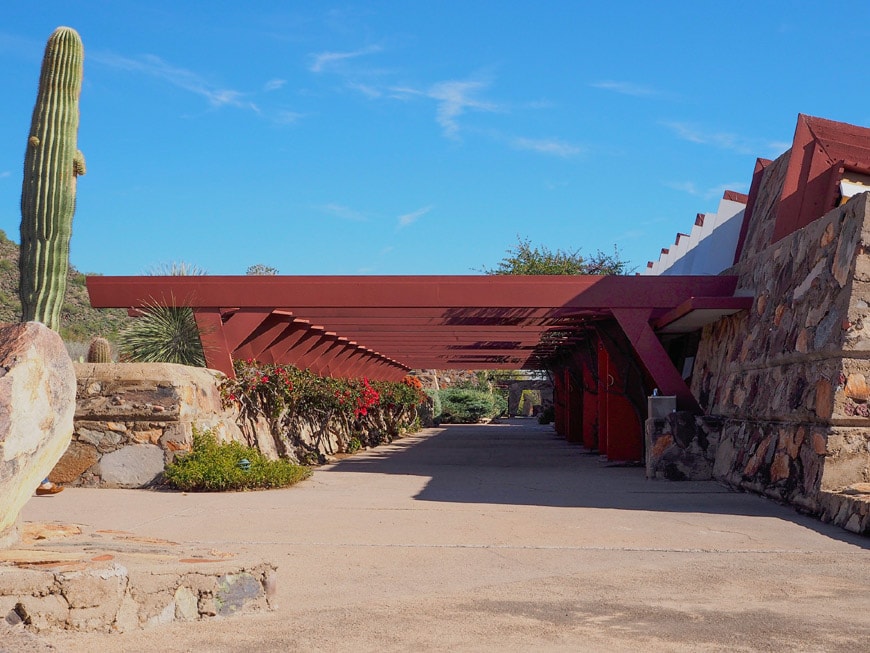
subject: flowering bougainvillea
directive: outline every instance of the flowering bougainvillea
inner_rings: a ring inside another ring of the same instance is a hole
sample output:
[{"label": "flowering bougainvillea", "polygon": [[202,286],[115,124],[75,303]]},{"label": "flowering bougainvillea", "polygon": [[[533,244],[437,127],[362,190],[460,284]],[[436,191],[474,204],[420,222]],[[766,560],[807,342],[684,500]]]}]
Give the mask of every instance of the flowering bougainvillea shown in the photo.
[{"label": "flowering bougainvillea", "polygon": [[263,417],[267,422],[281,454],[299,457],[301,444],[294,434],[302,422],[318,425],[322,432],[341,438],[349,435],[345,450],[351,449],[350,440],[366,444],[388,441],[413,426],[417,417],[417,406],[427,399],[419,380],[409,376],[401,382],[373,381],[366,379],[339,379],[318,376],[312,372],[287,365],[262,364],[254,360],[235,361],[236,379],[225,379],[222,390],[224,401],[238,408],[242,417],[253,421]]}]

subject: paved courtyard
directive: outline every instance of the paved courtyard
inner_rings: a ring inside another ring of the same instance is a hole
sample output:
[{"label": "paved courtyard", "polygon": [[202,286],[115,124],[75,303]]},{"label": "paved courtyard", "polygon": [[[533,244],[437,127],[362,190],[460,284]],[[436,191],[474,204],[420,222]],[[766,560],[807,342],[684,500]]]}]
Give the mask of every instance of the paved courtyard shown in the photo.
[{"label": "paved courtyard", "polygon": [[526,651],[870,651],[870,541],[816,521],[757,496],[732,492],[714,483],[645,481],[642,468],[613,466],[556,437],[551,428],[526,419],[501,424],[431,429],[316,470],[312,479],[288,490],[225,494],[185,494],[144,491],[68,489],[56,497],[31,499],[22,516],[29,521],[61,521],[256,554],[279,564],[278,608],[272,613],[168,626],[124,635],[54,634],[46,639],[60,651]]}]

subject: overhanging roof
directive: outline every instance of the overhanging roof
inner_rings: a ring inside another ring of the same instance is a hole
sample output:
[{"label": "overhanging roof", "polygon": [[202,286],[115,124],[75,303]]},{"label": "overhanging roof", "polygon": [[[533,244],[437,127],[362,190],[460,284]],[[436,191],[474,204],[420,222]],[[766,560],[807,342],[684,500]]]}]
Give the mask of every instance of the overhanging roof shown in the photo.
[{"label": "overhanging roof", "polygon": [[653,325],[657,333],[680,334],[699,330],[708,324],[715,322],[724,317],[751,308],[753,298],[746,296],[738,297],[694,297],[684,302],[656,320]]},{"label": "overhanging roof", "polygon": [[592,322],[637,316],[636,323],[646,326],[692,298],[732,298],[737,277],[715,276],[492,276],[199,276],[87,277],[87,285],[93,307],[139,308],[155,304],[192,306],[200,328],[209,366],[232,374],[232,359],[256,358],[265,362],[297,364],[331,375],[352,375],[362,372],[376,378],[399,378],[409,369],[429,368],[492,369],[542,369],[559,349],[577,342]]}]

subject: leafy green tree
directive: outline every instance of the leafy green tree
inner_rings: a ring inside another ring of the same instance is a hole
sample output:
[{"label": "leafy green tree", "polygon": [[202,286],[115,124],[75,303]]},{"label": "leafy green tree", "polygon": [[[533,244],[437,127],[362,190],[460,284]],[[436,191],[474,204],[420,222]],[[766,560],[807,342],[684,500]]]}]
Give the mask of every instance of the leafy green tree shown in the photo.
[{"label": "leafy green tree", "polygon": [[506,255],[494,268],[482,268],[484,274],[497,275],[617,275],[629,273],[628,263],[621,258],[618,249],[614,246],[614,254],[606,254],[600,250],[588,257],[582,255],[579,249],[570,251],[560,249],[552,250],[545,246],[532,246],[530,239],[518,237],[517,244],[507,250]]},{"label": "leafy green tree", "polygon": [[248,266],[246,273],[247,275],[258,276],[271,276],[278,275],[279,271],[277,268],[260,263]]}]

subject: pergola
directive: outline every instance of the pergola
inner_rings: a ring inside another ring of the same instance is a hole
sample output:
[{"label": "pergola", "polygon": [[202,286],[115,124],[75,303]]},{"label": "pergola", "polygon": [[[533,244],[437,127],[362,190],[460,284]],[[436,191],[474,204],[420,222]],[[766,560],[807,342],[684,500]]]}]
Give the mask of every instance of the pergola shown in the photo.
[{"label": "pergola", "polygon": [[[696,409],[698,405],[657,334],[692,331],[722,316],[750,307],[751,298],[734,296],[737,278],[729,276],[494,276],[191,276],[87,277],[87,285],[93,307],[118,307],[136,311],[156,304],[192,307],[199,328],[208,366],[232,376],[234,359],[253,359],[268,363],[294,364],[324,375],[399,380],[411,369],[550,369],[563,396],[571,395],[569,376],[582,377],[583,367],[607,366],[607,361],[582,360],[573,354],[580,344],[594,342],[614,360],[625,358],[626,350],[610,346],[615,338],[627,343],[647,380],[664,394],[675,395],[682,408]],[[579,412],[566,404],[564,419]]]}]

